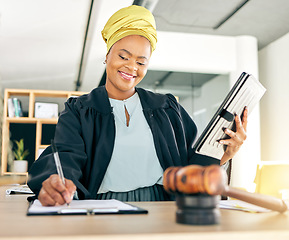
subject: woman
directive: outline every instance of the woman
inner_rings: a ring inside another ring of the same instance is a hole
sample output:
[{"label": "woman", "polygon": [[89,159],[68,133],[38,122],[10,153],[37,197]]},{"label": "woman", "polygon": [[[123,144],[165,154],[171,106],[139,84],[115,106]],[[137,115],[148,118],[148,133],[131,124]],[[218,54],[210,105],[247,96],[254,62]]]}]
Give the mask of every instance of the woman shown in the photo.
[{"label": "woman", "polygon": [[[184,166],[190,164],[199,164],[206,165],[214,163],[220,164],[219,160],[194,154],[192,145],[196,138],[197,130],[193,121],[172,95],[166,95],[156,94],[136,87],[146,74],[151,55],[155,48],[157,39],[154,19],[151,13],[145,8],[133,5],[118,11],[109,19],[102,32],[103,37],[107,44],[106,67],[107,77],[105,86],[96,88],[90,93],[77,98],[70,98],[65,104],[65,109],[60,115],[55,134],[55,139],[66,179],[64,185],[57,174],[51,149],[49,146],[32,166],[29,172],[31,177],[28,184],[43,205],[52,205],[69,203],[73,197],[80,199],[90,198],[97,199],[105,199],[114,198],[125,201],[147,201],[172,200],[171,196],[166,193],[162,186],[162,177],[164,170],[170,166]],[[219,141],[227,147],[221,162],[223,164],[233,157],[246,138],[247,110],[245,110],[243,120],[236,116],[236,133],[226,128],[225,132],[232,138]]]}]

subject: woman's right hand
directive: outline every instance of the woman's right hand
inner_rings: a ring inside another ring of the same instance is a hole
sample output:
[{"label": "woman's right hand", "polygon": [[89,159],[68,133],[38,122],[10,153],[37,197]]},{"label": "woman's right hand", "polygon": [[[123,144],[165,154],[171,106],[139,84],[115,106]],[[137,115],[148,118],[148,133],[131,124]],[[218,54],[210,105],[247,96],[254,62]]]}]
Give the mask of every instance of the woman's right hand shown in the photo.
[{"label": "woman's right hand", "polygon": [[75,184],[70,180],[69,179],[65,179],[65,186],[59,176],[57,174],[53,174],[47,179],[42,183],[42,187],[40,191],[38,196],[38,200],[40,201],[43,206],[49,206],[62,205],[66,203],[68,204],[72,201],[76,188]]}]

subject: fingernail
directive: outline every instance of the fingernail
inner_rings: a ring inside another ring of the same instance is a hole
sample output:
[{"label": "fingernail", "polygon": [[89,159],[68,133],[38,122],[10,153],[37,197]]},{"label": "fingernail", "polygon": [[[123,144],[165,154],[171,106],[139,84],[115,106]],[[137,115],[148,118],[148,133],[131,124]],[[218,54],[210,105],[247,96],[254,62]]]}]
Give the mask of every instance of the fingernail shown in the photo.
[{"label": "fingernail", "polygon": [[69,196],[68,197],[67,193],[63,193],[63,197],[67,204],[68,203],[71,201],[71,200]]},{"label": "fingernail", "polygon": [[71,200],[73,200],[73,198],[75,194],[75,193],[74,191],[71,195]]}]

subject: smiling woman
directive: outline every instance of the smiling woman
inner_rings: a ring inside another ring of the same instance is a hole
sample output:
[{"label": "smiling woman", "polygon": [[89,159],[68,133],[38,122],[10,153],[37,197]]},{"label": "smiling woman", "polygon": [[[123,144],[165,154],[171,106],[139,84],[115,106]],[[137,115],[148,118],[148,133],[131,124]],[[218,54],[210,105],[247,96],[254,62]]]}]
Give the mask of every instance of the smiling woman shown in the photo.
[{"label": "smiling woman", "polygon": [[[64,185],[56,172],[50,145],[29,170],[30,177],[28,184],[43,205],[51,205],[69,203],[73,197],[81,199],[118,199],[124,201],[162,201],[174,199],[163,189],[163,172],[170,166],[185,166],[191,164],[221,164],[218,159],[196,155],[191,147],[196,139],[197,131],[196,125],[184,109],[171,94],[158,94],[136,87],[146,74],[151,55],[155,48],[157,40],[154,17],[148,10],[142,7],[133,5],[119,10],[109,19],[102,32],[102,36],[107,44],[106,67],[107,74],[106,85],[94,89],[88,94],[75,98],[70,98],[66,103],[65,109],[59,117],[55,133],[54,141],[57,146],[66,181]],[[236,115],[236,132],[230,131],[226,134],[232,138],[221,141],[227,146],[224,155],[224,163],[233,157],[246,137],[247,115],[245,111],[242,122]]]},{"label": "smiling woman", "polygon": [[150,42],[145,38],[141,36],[135,35],[125,37],[114,44],[107,55],[106,59],[107,67],[106,69],[107,73],[106,89],[109,97],[120,100],[126,99],[132,96],[135,92],[135,86],[143,79],[146,74],[151,53],[151,49]]}]

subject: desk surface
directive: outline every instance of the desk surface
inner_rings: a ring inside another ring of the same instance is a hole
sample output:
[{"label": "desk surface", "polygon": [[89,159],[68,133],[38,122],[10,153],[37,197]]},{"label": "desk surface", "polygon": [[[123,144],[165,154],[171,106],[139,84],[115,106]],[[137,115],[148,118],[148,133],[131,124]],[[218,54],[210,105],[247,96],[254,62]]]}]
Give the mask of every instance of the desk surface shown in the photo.
[{"label": "desk surface", "polygon": [[84,216],[26,216],[28,202],[26,201],[27,195],[5,195],[4,191],[7,187],[0,187],[0,239],[6,239],[8,236],[10,240],[22,238],[21,239],[76,239],[137,239],[150,240],[175,239],[179,240],[186,239],[207,239],[222,240],[230,238],[235,240],[242,239],[252,239],[256,240],[273,239],[289,239],[289,212],[281,214],[276,212],[264,213],[250,213],[232,210],[221,210],[221,223],[217,225],[203,226],[196,226],[180,224],[176,223],[175,218],[176,207],[174,202],[135,202],[133,204],[148,210],[149,214],[133,215],[106,215]]}]

